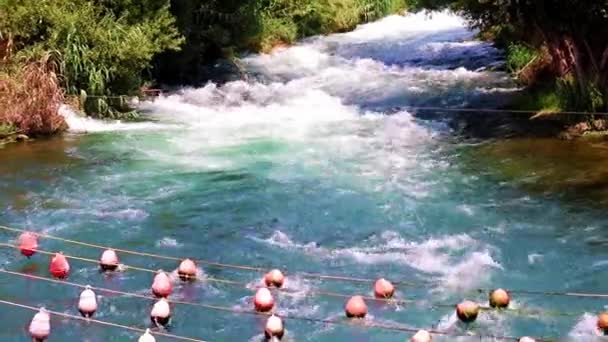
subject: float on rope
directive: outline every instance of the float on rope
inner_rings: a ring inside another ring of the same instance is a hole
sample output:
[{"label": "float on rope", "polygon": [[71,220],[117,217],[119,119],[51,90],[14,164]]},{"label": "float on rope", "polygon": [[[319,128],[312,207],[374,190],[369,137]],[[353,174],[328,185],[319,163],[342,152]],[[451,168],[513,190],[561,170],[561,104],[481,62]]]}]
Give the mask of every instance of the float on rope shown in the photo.
[{"label": "float on rope", "polygon": [[268,288],[261,288],[256,291],[254,298],[254,307],[256,311],[261,312],[268,312],[272,310],[274,306],[274,299],[271,293]]},{"label": "float on rope", "polygon": [[35,314],[29,326],[29,333],[32,338],[33,342],[41,342],[45,340],[49,337],[51,331],[50,320],[50,316],[48,312],[45,308],[40,308],[39,312]]},{"label": "float on rope", "polygon": [[395,288],[392,283],[383,278],[380,278],[375,282],[374,287],[374,294],[376,298],[387,299],[388,299],[392,298],[395,292]]},{"label": "float on rope", "polygon": [[432,337],[430,333],[428,331],[424,330],[419,330],[415,335],[414,334],[410,340],[410,342],[430,342],[432,341]]},{"label": "float on rope", "polygon": [[100,267],[102,271],[114,271],[118,268],[120,263],[119,260],[118,256],[115,251],[111,249],[106,249],[108,250],[104,250],[100,258]]},{"label": "float on rope", "polygon": [[87,285],[80,295],[78,306],[79,311],[83,317],[87,318],[91,318],[97,310],[97,301],[95,293],[91,290],[91,286]]},{"label": "float on rope", "polygon": [[348,318],[364,318],[367,314],[368,311],[367,306],[362,296],[352,296],[347,302],[345,306],[345,313]]},{"label": "float on rope", "polygon": [[480,309],[479,305],[477,303],[470,301],[466,300],[456,305],[456,312],[457,316],[461,321],[465,323],[469,323],[473,322],[477,319]]},{"label": "float on rope", "polygon": [[268,341],[274,338],[281,340],[283,337],[285,332],[284,327],[282,320],[278,316],[273,315],[268,318],[265,327],[265,336]]},{"label": "float on rope", "polygon": [[60,252],[55,254],[52,258],[50,262],[49,268],[49,272],[56,278],[61,279],[65,279],[68,275],[70,270],[70,266],[68,261],[66,257]]},{"label": "float on rope", "polygon": [[604,335],[608,335],[608,312],[603,312],[597,315],[597,327]]},{"label": "float on rope", "polygon": [[145,333],[139,337],[138,342],[156,342],[156,341],[155,337],[151,334],[150,333],[150,329],[146,329]]},{"label": "float on rope", "polygon": [[184,281],[191,281],[196,280],[197,274],[197,268],[195,262],[190,259],[186,259],[182,261],[181,262],[178,268],[178,274],[181,280]]},{"label": "float on rope", "polygon": [[163,270],[159,270],[155,276],[151,288],[153,293],[156,297],[161,298],[165,298],[171,295],[172,291],[172,286],[170,278]]},{"label": "float on rope", "polygon": [[284,275],[281,271],[277,269],[274,269],[270,271],[264,276],[264,282],[266,286],[271,287],[282,288],[284,284],[285,280],[285,276]]},{"label": "float on rope", "polygon": [[38,236],[31,232],[24,232],[19,236],[18,241],[18,246],[21,254],[29,258],[35,254],[38,247]]},{"label": "float on rope", "polygon": [[171,315],[171,311],[170,306],[168,302],[165,298],[162,298],[156,302],[153,306],[150,316],[151,322],[158,327],[162,326],[166,326],[170,323]]},{"label": "float on rope", "polygon": [[501,288],[494,290],[490,293],[489,298],[489,303],[490,307],[495,308],[503,309],[508,307],[510,303],[511,299],[510,294],[505,290]]},{"label": "float on rope", "polygon": [[520,342],[535,342],[535,340],[533,338],[526,336],[522,337],[517,341]]}]

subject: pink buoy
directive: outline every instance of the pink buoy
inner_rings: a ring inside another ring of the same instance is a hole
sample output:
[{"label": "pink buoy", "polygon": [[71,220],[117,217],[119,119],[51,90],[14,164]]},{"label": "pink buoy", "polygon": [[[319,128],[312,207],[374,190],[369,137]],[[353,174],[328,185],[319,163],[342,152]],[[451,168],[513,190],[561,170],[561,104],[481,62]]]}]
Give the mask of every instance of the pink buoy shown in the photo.
[{"label": "pink buoy", "polygon": [[284,327],[282,320],[278,316],[273,315],[268,318],[266,323],[265,330],[265,336],[267,340],[274,338],[281,340],[283,337],[285,332]]},{"label": "pink buoy", "polygon": [[138,342],[156,342],[156,340],[152,334],[150,334],[150,329],[146,329],[145,333],[141,336],[139,337]]},{"label": "pink buoy", "polygon": [[22,255],[23,255],[29,258],[35,254],[38,247],[38,238],[36,234],[29,232],[24,232],[19,236],[18,241],[18,247]]},{"label": "pink buoy", "polygon": [[61,252],[60,252],[55,254],[52,258],[50,262],[49,269],[50,272],[55,278],[62,279],[66,278],[68,275],[70,270],[70,266],[67,259]]},{"label": "pink buoy", "polygon": [[272,310],[274,306],[274,299],[271,293],[268,288],[261,288],[257,290],[257,291],[254,297],[254,307],[256,311],[261,312],[268,312]]},{"label": "pink buoy", "polygon": [[29,332],[31,337],[34,342],[41,342],[45,340],[49,337],[51,331],[50,320],[50,316],[48,312],[45,308],[41,308],[38,313],[35,314],[29,326]]},{"label": "pink buoy", "polygon": [[184,281],[192,281],[196,279],[197,273],[197,268],[195,262],[190,259],[184,259],[180,264],[178,268],[178,274],[181,280]]},{"label": "pink buoy", "polygon": [[106,249],[102,254],[100,258],[100,262],[99,264],[102,271],[115,271],[118,267],[120,262],[117,254],[114,250],[110,249]]},{"label": "pink buoy", "polygon": [[364,318],[367,314],[367,306],[362,296],[352,296],[347,302],[345,306],[345,313],[348,318]]},{"label": "pink buoy", "polygon": [[269,287],[274,287],[279,288],[283,287],[285,281],[285,277],[283,273],[279,270],[278,269],[274,269],[267,273],[264,278],[264,283]]},{"label": "pink buoy", "polygon": [[428,331],[424,330],[419,330],[410,340],[410,342],[430,342],[432,341],[432,337],[430,333]]},{"label": "pink buoy", "polygon": [[161,298],[160,300],[155,303],[151,311],[150,317],[152,322],[157,326],[165,326],[169,324],[171,317],[171,310],[168,302],[165,298]]},{"label": "pink buoy", "polygon": [[374,285],[374,294],[376,298],[388,299],[393,297],[393,296],[395,292],[395,288],[392,283],[383,278],[379,279],[378,279]]},{"label": "pink buoy", "polygon": [[95,293],[91,289],[91,288],[88,284],[83,292],[80,295],[78,306],[79,311],[83,317],[89,318],[93,316],[97,309],[97,299]]},{"label": "pink buoy", "polygon": [[457,316],[462,322],[466,323],[470,323],[476,320],[478,316],[480,309],[478,304],[474,302],[466,300],[460,303],[456,306],[456,310]]},{"label": "pink buoy", "polygon": [[155,275],[152,286],[152,291],[155,296],[160,298],[164,298],[170,296],[172,292],[172,286],[171,281],[168,275],[163,271],[159,270],[157,274]]}]

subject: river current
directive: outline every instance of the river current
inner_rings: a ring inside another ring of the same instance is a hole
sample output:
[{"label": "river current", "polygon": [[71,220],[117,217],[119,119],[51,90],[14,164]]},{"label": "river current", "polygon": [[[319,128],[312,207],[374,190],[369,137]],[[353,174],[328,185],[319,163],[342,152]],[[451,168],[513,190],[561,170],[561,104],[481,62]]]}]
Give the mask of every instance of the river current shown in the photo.
[{"label": "river current", "polygon": [[[252,55],[241,60],[248,77],[242,81],[185,89],[139,105],[150,120],[142,123],[102,122],[79,117],[65,110],[71,132],[62,138],[4,147],[0,152],[0,224],[126,249],[233,264],[280,268],[289,273],[288,295],[277,295],[278,313],[323,319],[342,320],[344,298],[319,295],[318,291],[371,295],[371,284],[304,277],[304,272],[365,278],[383,278],[411,283],[398,286],[397,298],[413,300],[410,304],[369,303],[368,323],[440,330],[459,335],[540,336],[576,341],[594,341],[595,313],[604,309],[605,300],[513,293],[512,312],[483,312],[477,322],[467,326],[457,321],[451,305],[468,298],[486,304],[488,288],[567,292],[607,292],[602,271],[608,268],[607,234],[603,207],[572,190],[569,171],[550,173],[560,167],[558,150],[574,156],[581,150],[561,142],[522,141],[473,143],[456,137],[446,118],[430,119],[407,109],[413,106],[492,106],[517,89],[506,73],[491,70],[501,63],[502,53],[489,44],[477,41],[462,19],[447,12],[390,17],[358,28],[354,32],[312,38],[265,55]],[[170,333],[214,341],[262,341],[261,318],[175,304]],[[252,291],[261,273],[200,265],[206,276],[248,283],[248,288],[209,281],[176,285],[174,298],[240,309],[250,309]],[[0,299],[76,314],[77,288],[0,274]],[[358,327],[326,325],[287,319],[288,341],[406,341],[408,333]],[[96,265],[73,261],[69,281],[142,294],[148,293],[152,275],[132,270],[110,276],[99,274]],[[147,327],[150,301],[100,293],[98,319],[140,327]],[[51,341],[135,341],[137,336],[124,330],[54,318]],[[25,329],[34,312],[0,306],[0,341],[28,341]],[[47,277],[48,258],[40,254],[28,260],[5,248],[0,249],[1,268]],[[42,239],[43,249],[96,259],[100,250]],[[153,269],[175,270],[175,262],[121,254],[123,263]],[[579,158],[589,166],[608,154],[602,146],[597,147],[598,153]],[[436,337],[435,341],[480,341],[477,337]],[[565,187],[533,187],[549,180]],[[3,232],[2,242],[14,241],[16,235]],[[484,336],[483,341],[501,340]]]}]

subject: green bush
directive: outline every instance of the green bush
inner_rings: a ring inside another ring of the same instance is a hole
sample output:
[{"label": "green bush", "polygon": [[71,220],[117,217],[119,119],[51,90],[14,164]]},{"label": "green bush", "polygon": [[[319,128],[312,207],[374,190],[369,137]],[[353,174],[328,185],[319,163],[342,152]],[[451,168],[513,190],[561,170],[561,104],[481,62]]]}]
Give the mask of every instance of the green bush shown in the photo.
[{"label": "green bush", "polygon": [[520,71],[534,59],[538,57],[539,53],[534,49],[522,44],[512,43],[507,46],[506,52],[506,66],[509,72],[515,74]]}]

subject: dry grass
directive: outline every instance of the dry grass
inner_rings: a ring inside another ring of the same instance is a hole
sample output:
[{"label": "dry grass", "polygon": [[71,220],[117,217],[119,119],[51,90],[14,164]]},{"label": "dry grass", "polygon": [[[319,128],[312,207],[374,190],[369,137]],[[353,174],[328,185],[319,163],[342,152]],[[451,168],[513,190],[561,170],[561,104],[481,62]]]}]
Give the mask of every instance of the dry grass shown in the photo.
[{"label": "dry grass", "polygon": [[49,135],[66,129],[66,124],[64,119],[58,112],[63,100],[63,92],[59,84],[53,63],[47,57],[37,61],[29,63],[9,77],[0,80],[0,124],[13,126],[21,133],[32,135]]}]

